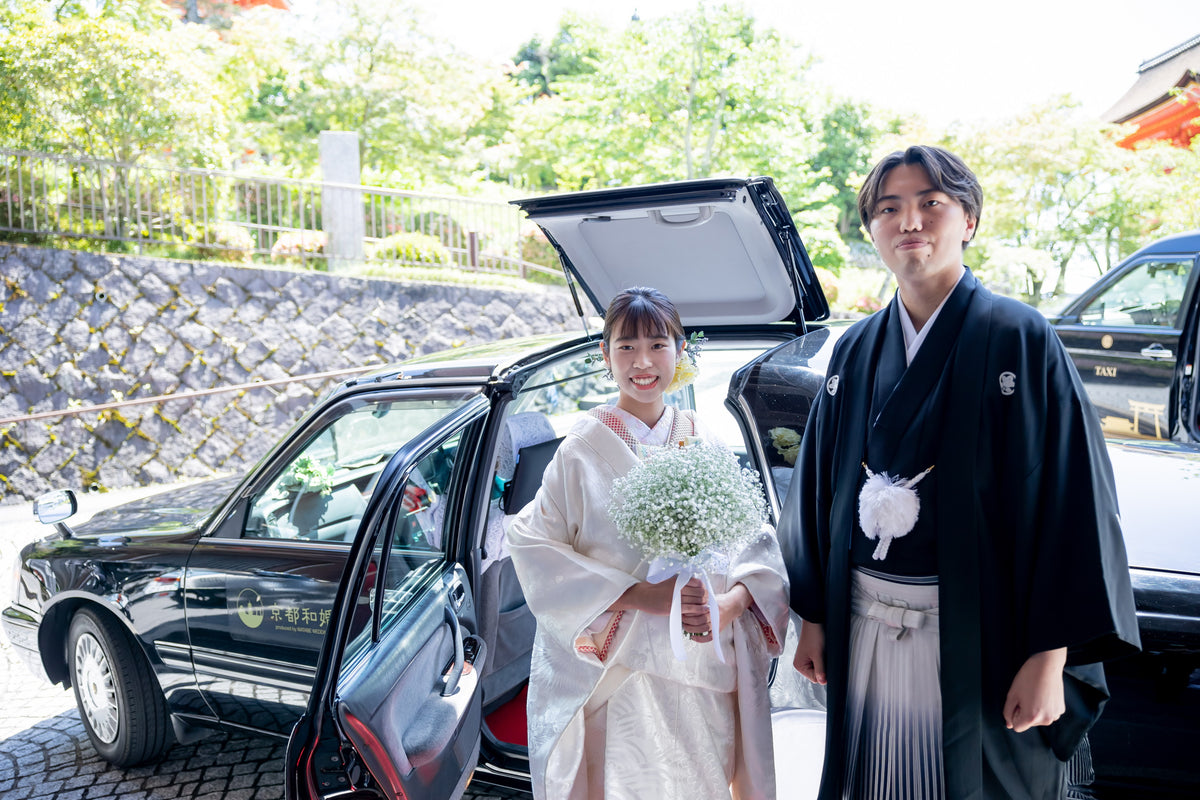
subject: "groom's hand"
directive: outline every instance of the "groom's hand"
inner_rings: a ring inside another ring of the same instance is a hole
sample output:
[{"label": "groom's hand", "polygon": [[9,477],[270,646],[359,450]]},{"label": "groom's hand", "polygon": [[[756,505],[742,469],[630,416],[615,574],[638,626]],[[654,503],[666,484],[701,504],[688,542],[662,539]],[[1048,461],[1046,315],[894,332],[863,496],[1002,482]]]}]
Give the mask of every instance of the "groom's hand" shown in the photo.
[{"label": "groom's hand", "polygon": [[802,620],[798,642],[794,659],[794,668],[812,682],[823,685],[828,681],[825,668],[825,637],[823,625],[805,620]]},{"label": "groom's hand", "polygon": [[1066,660],[1067,652],[1066,647],[1031,655],[1018,672],[1007,696],[1003,714],[1007,727],[1018,733],[1022,733],[1032,727],[1050,725],[1065,712],[1063,670]]}]

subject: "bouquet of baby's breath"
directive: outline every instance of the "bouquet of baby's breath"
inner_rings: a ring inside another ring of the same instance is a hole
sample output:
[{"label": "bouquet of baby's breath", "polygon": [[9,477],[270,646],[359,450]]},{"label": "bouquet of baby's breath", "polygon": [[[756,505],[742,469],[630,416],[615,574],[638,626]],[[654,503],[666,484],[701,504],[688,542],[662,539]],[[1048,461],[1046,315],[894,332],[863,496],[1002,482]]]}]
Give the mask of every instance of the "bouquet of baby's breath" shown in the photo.
[{"label": "bouquet of baby's breath", "polygon": [[[672,648],[677,660],[686,660],[681,607],[681,588],[693,577],[699,578],[706,590],[709,618],[715,628],[719,617],[718,599],[708,572],[726,573],[731,557],[761,531],[766,518],[764,495],[756,472],[741,467],[734,455],[723,447],[699,442],[662,449],[613,482],[613,501],[608,512],[621,534],[651,560],[645,580],[655,584],[675,578],[669,628]],[[711,638],[716,658],[725,663],[719,636]]]},{"label": "bouquet of baby's breath", "polygon": [[621,534],[650,558],[674,557],[685,560],[695,559],[706,551],[730,553],[760,530],[766,519],[764,494],[757,473],[741,467],[732,452],[713,444],[699,442],[688,446],[664,448],[614,482],[610,516]]}]

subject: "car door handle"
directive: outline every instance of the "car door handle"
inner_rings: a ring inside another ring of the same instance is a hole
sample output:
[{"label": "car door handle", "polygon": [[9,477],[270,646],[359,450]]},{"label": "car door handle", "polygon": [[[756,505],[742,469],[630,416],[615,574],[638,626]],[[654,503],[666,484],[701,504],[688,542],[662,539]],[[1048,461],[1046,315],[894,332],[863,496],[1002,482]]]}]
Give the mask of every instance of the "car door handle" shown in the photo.
[{"label": "car door handle", "polygon": [[455,659],[454,664],[445,679],[445,685],[441,693],[444,698],[454,695],[457,691],[459,682],[463,673],[465,665],[465,654],[461,626],[455,611],[448,605],[445,609],[446,621],[451,625],[455,641]]},{"label": "car door handle", "polygon": [[449,589],[449,601],[454,612],[461,611],[466,599],[466,592],[462,583],[456,580]]},{"label": "car door handle", "polygon": [[1143,357],[1155,359],[1167,359],[1174,358],[1174,354],[1172,350],[1166,348],[1157,342],[1142,349],[1140,352]]}]

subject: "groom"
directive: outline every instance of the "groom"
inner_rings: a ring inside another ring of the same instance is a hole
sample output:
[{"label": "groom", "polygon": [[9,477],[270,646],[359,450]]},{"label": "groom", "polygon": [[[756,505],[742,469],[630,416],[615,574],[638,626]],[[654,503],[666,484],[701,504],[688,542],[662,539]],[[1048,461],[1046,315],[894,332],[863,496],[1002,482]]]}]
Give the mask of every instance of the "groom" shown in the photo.
[{"label": "groom", "polygon": [[887,156],[871,171],[857,199],[861,219],[900,288],[888,307],[854,326],[836,344],[824,390],[813,405],[779,529],[795,610],[804,620],[794,666],[812,681],[829,684],[829,717],[821,798],[876,797],[878,787],[912,798],[1061,798],[1065,791],[1065,765],[1108,697],[1100,661],[1136,651],[1139,639],[1111,469],[1095,414],[1056,334],[1033,308],[987,291],[963,264],[963,251],[977,232],[983,192],[974,174],[957,156],[939,147],[915,146]]}]

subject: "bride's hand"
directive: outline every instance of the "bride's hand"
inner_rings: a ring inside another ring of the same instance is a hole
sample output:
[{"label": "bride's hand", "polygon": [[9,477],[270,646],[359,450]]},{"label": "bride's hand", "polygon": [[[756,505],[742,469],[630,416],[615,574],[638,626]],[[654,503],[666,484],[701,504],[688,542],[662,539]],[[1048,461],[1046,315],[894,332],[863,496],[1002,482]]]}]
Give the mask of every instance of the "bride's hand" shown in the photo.
[{"label": "bride's hand", "polygon": [[[734,587],[718,596],[718,606],[720,617],[717,632],[725,630],[753,604],[753,597],[743,583],[737,583]],[[702,636],[698,635],[692,637],[692,641],[703,642],[713,641],[712,631],[710,629],[707,634]]]},{"label": "bride's hand", "polygon": [[[702,582],[694,576],[681,589],[681,600],[682,626],[685,634],[691,634],[691,638],[695,641],[705,641],[709,640],[699,635],[710,632],[712,627],[709,610],[707,603],[708,599],[707,592]],[[668,597],[667,607],[664,613],[669,613],[671,601]]]},{"label": "bride's hand", "polygon": [[[634,584],[614,603],[610,606],[609,611],[638,610],[661,616],[669,616],[673,602],[674,580],[668,580],[656,584],[644,581]],[[697,634],[711,630],[707,600],[707,593],[702,582],[697,578],[692,578],[681,589],[681,609],[684,632]]]}]

